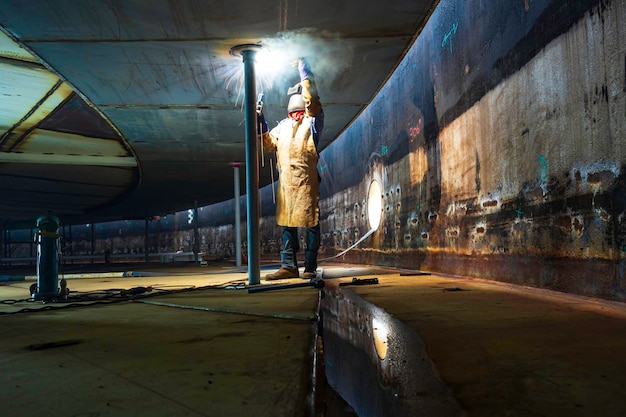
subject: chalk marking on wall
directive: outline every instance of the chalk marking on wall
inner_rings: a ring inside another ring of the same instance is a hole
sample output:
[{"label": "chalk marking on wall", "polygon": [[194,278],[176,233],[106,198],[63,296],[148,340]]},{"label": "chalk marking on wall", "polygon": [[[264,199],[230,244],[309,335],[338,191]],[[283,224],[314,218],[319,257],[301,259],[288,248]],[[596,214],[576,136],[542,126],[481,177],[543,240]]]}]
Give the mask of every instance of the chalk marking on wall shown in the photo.
[{"label": "chalk marking on wall", "polygon": [[447,217],[450,217],[458,215],[465,215],[467,210],[467,203],[459,202],[453,202],[447,207],[446,214]]},{"label": "chalk marking on wall", "polygon": [[544,155],[538,155],[538,162],[539,166],[538,173],[539,186],[542,190],[544,199],[548,193],[547,181],[548,177],[548,171],[549,165],[547,160]]},{"label": "chalk marking on wall", "polygon": [[548,164],[547,160],[544,155],[539,155],[538,158],[539,166],[539,170],[538,177],[541,182],[545,182],[547,180]]},{"label": "chalk marking on wall", "polygon": [[447,44],[449,44],[450,51],[452,54],[453,50],[452,41],[452,37],[457,33],[458,27],[458,22],[454,23],[450,31],[445,34],[442,40],[441,46],[442,50],[446,45]]},{"label": "chalk marking on wall", "polygon": [[319,161],[320,169],[320,176],[323,183],[331,193],[331,195],[335,195],[335,189],[333,179],[328,168],[328,165],[322,155],[320,155],[320,163]]},{"label": "chalk marking on wall", "polygon": [[421,128],[422,120],[420,117],[415,125],[414,125],[410,122],[407,123],[408,132],[410,141],[411,143],[415,141],[415,139],[419,136],[421,132]]}]

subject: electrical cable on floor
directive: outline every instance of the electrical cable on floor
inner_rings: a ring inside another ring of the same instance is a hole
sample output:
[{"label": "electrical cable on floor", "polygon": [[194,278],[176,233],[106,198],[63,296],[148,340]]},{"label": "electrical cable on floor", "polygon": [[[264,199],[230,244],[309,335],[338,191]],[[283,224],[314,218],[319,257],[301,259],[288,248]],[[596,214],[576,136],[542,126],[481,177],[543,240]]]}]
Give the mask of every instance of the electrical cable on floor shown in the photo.
[{"label": "electrical cable on floor", "polygon": [[169,307],[182,309],[186,309],[229,314],[233,314],[272,318],[283,319],[309,322],[318,320],[317,316],[312,316],[306,317],[282,314],[257,313],[253,312],[236,310],[220,309],[209,307],[182,305],[171,303],[166,303],[151,301],[140,299],[131,300],[131,301],[151,305]]},{"label": "electrical cable on floor", "polygon": [[[111,304],[129,301],[133,301],[139,298],[145,298],[164,295],[169,295],[192,291],[212,289],[225,289],[241,283],[241,279],[218,284],[200,287],[192,286],[174,290],[170,290],[163,288],[165,286],[135,287],[127,289],[114,289],[100,290],[82,293],[72,292],[64,299],[61,298],[44,301],[45,306],[33,308],[27,307],[16,311],[8,312],[0,312],[0,315],[9,315],[42,311],[99,305]],[[31,298],[26,299],[12,300],[2,300],[1,304],[13,305],[19,303],[30,303],[39,302]]]},{"label": "electrical cable on floor", "polygon": [[0,301],[0,304],[5,304],[10,305],[23,302],[30,302],[34,300],[32,298],[28,298],[26,299],[19,299],[15,300],[11,299],[5,300]]},{"label": "electrical cable on floor", "polygon": [[98,305],[102,305],[118,303],[124,301],[129,301],[126,299],[114,299],[116,300],[99,301],[95,301],[87,303],[71,303],[63,304],[59,306],[53,306],[52,304],[41,307],[35,308],[24,308],[16,311],[10,312],[0,312],[0,316],[5,315],[11,315],[25,313],[32,313],[41,311],[45,311],[65,309],[71,308],[82,307],[86,307]]}]

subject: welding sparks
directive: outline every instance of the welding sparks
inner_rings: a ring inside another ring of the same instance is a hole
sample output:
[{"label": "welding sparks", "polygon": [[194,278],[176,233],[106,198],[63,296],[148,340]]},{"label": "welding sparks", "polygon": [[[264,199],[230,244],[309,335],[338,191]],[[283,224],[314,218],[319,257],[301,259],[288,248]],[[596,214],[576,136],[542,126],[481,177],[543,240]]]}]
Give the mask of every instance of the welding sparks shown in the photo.
[{"label": "welding sparks", "polygon": [[[284,65],[284,57],[282,54],[261,48],[259,44],[259,49],[255,51],[254,58],[256,81],[257,85],[260,87],[260,91],[266,91],[272,89],[276,73],[280,72],[280,67]],[[241,65],[230,65],[225,69],[224,76],[226,89],[230,90],[232,85],[237,92],[236,101],[235,105],[239,104],[239,100],[242,96],[242,91],[244,84],[244,67]]]},{"label": "welding sparks", "polygon": [[[352,49],[339,35],[308,28],[295,31],[281,32],[273,36],[260,39],[256,45],[261,46],[255,55],[255,71],[259,90],[266,92],[275,89],[281,91],[286,90],[293,80],[294,70],[294,63],[301,57],[307,58],[311,64],[319,84],[330,86],[338,76],[352,65],[353,53]],[[233,88],[237,91],[236,105],[242,96],[244,68],[231,62],[225,70],[224,77],[227,89]]]}]

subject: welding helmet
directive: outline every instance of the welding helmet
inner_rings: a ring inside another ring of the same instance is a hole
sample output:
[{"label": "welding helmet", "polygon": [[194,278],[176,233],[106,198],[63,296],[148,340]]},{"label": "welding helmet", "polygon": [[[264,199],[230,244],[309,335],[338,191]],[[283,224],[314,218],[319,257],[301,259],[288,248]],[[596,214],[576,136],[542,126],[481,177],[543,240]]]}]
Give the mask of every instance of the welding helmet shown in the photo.
[{"label": "welding helmet", "polygon": [[288,109],[288,113],[299,111],[305,111],[305,103],[302,94],[302,87],[300,83],[299,83],[289,88],[287,93],[289,97]]}]

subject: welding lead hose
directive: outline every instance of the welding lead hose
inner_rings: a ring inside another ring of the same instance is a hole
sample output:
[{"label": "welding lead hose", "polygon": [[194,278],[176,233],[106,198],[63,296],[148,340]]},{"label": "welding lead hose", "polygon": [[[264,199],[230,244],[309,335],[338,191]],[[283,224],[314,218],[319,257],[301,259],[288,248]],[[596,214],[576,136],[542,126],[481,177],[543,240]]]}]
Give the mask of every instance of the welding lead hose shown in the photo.
[{"label": "welding lead hose", "polygon": [[356,247],[368,237],[376,231],[376,229],[372,228],[356,242],[351,246],[345,250],[331,257],[321,259],[320,262],[333,259],[340,257],[344,255],[351,250]]},{"label": "welding lead hose", "polygon": [[200,306],[196,306],[159,302],[142,299],[133,299],[132,302],[140,303],[149,305],[193,310],[218,313],[242,315],[291,320],[310,322],[319,320],[317,316],[299,316],[295,315],[266,313],[238,310],[224,309]]}]

